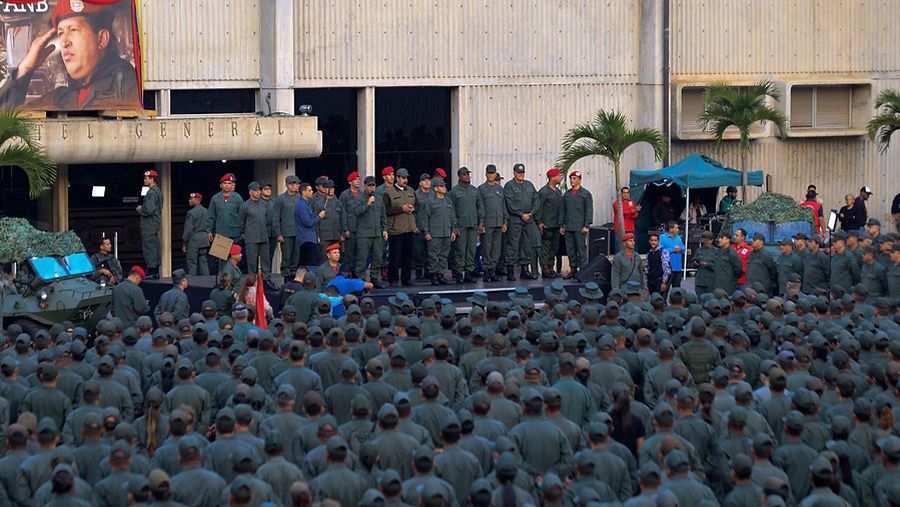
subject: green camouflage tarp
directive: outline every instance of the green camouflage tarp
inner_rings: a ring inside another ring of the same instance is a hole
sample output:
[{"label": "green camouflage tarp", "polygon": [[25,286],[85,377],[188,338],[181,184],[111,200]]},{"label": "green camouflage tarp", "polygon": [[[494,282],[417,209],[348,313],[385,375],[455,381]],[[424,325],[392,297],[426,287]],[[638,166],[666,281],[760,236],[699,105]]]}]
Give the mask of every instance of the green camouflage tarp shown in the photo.
[{"label": "green camouflage tarp", "polygon": [[86,251],[78,235],[71,231],[58,233],[41,231],[33,227],[24,218],[0,218],[0,264],[19,262],[32,257],[38,257],[62,255]]},{"label": "green camouflage tarp", "polygon": [[779,223],[802,221],[813,222],[814,219],[811,208],[800,207],[798,202],[788,196],[772,192],[767,192],[760,195],[756,200],[749,204],[732,207],[727,214],[722,230],[730,230],[731,224],[747,221],[766,223],[772,222]]}]

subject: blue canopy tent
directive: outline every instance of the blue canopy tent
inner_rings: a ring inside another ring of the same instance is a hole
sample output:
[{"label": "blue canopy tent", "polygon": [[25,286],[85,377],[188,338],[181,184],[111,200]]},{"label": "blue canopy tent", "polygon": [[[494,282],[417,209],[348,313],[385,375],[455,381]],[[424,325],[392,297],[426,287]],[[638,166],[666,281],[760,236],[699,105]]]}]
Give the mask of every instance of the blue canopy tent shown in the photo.
[{"label": "blue canopy tent", "polygon": [[[640,203],[648,185],[668,186],[674,184],[679,186],[685,199],[685,245],[688,245],[689,231],[689,224],[690,188],[716,188],[729,185],[740,186],[742,181],[742,176],[740,171],[724,167],[720,162],[703,155],[693,153],[682,160],[670,166],[657,170],[636,170],[630,172],[629,186],[631,190],[631,197],[634,202]],[[748,185],[762,186],[764,181],[763,171],[748,171]],[[685,255],[685,266],[687,266],[687,255]]]}]

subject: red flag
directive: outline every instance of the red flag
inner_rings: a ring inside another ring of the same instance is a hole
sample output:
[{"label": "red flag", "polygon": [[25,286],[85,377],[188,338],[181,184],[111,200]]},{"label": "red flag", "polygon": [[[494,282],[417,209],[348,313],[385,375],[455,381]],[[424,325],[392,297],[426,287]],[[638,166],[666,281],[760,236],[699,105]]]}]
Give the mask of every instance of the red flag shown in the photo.
[{"label": "red flag", "polygon": [[266,321],[264,283],[261,268],[259,266],[256,284],[256,301],[255,320],[254,322],[257,327],[261,329],[266,329],[267,325]]}]

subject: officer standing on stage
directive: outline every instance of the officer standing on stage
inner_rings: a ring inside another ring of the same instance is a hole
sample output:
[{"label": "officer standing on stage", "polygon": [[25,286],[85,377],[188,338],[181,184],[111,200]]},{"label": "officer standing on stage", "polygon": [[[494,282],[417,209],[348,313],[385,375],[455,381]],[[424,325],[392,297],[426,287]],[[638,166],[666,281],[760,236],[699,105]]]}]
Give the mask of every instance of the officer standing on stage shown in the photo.
[{"label": "officer standing on stage", "polygon": [[593,201],[592,194],[586,189],[582,187],[582,174],[578,171],[570,171],[569,176],[569,190],[563,195],[563,211],[564,223],[559,232],[565,236],[567,254],[569,258],[570,270],[563,278],[572,278],[587,262],[587,255],[586,244],[590,227],[593,217]]},{"label": "officer standing on stage", "polygon": [[471,183],[471,171],[466,167],[460,167],[457,172],[459,181],[448,194],[449,198],[453,205],[456,216],[456,221],[458,228],[457,236],[452,245],[453,253],[453,261],[451,266],[457,283],[471,283],[475,281],[474,275],[477,234],[484,231],[484,208],[480,193]]},{"label": "officer standing on stage", "polygon": [[[208,233],[208,239],[212,242],[216,234],[229,238],[236,242],[240,241],[241,233],[240,209],[244,201],[239,193],[235,192],[236,179],[233,173],[227,173],[220,178],[220,191],[211,198],[207,216],[206,229]],[[219,270],[225,264],[226,260],[219,260]]]},{"label": "officer standing on stage", "polygon": [[144,197],[142,205],[137,206],[136,210],[140,217],[140,226],[142,242],[142,251],[147,267],[147,278],[158,278],[161,259],[160,233],[162,202],[162,194],[157,184],[158,174],[155,170],[149,170],[143,173],[143,185],[149,188]]},{"label": "officer standing on stage", "polygon": [[[451,242],[457,239],[457,214],[452,200],[447,197],[446,185],[442,178],[435,178],[432,182],[435,194],[433,199],[425,202],[419,212],[423,228],[421,232],[428,246],[429,270],[431,274],[431,285],[440,285],[448,283],[443,275],[447,268],[447,263]],[[460,283],[459,278],[456,283]]]},{"label": "officer standing on stage", "polygon": [[202,275],[209,275],[208,254],[210,243],[206,230],[207,215],[208,211],[202,204],[202,194],[194,192],[189,195],[189,203],[190,209],[186,215],[182,237],[183,244],[182,252],[186,254],[186,261],[188,272],[191,276]]},{"label": "officer standing on stage", "polygon": [[383,199],[376,196],[375,177],[369,176],[364,179],[365,187],[361,199],[352,211],[356,215],[357,225],[355,233],[357,240],[357,248],[354,274],[357,278],[365,279],[367,260],[371,255],[371,266],[369,270],[369,279],[377,289],[387,287],[381,279],[381,269],[383,265],[383,257],[384,245],[388,237],[387,228],[387,219],[385,213]]},{"label": "officer standing on stage", "polygon": [[248,185],[249,199],[242,204],[239,215],[242,235],[245,245],[247,266],[249,272],[255,272],[261,264],[264,279],[268,279],[271,271],[271,257],[268,252],[269,247],[268,220],[269,207],[261,198],[261,187],[259,183],[254,181]]},{"label": "officer standing on stage", "polygon": [[261,188],[261,200],[268,206],[268,225],[267,223],[269,237],[268,240],[268,253],[270,264],[274,255],[277,243],[277,235],[275,234],[274,219],[274,199],[272,199],[273,188],[271,183],[264,183]]},{"label": "officer standing on stage", "polygon": [[340,194],[339,199],[345,214],[346,229],[350,232],[344,243],[343,253],[344,263],[344,268],[348,274],[352,274],[356,272],[355,264],[358,239],[357,228],[358,228],[357,219],[355,212],[358,208],[360,202],[363,197],[363,193],[360,188],[361,178],[358,172],[354,171],[348,175],[347,180],[349,187]]},{"label": "officer standing on stage", "polygon": [[408,184],[409,172],[404,168],[399,168],[396,173],[396,180],[393,185],[385,189],[383,196],[385,211],[387,216],[389,249],[389,283],[400,281],[403,285],[410,285],[411,271],[412,243],[413,235],[419,232],[415,222],[415,216],[418,206],[414,191]]},{"label": "officer standing on stage", "polygon": [[481,239],[482,251],[482,262],[485,282],[498,281],[496,270],[500,256],[503,235],[507,228],[507,213],[503,188],[500,181],[496,166],[488,163],[485,170],[486,174],[486,182],[478,187],[483,204],[484,212],[484,227]]},{"label": "officer standing on stage", "polygon": [[562,173],[558,168],[552,167],[547,172],[547,184],[538,191],[535,208],[534,219],[541,233],[541,247],[539,252],[541,269],[541,273],[544,278],[556,278],[560,276],[554,269],[555,260],[559,247],[561,234],[560,229],[563,224],[563,198],[559,188],[562,178]]},{"label": "officer standing on stage", "polygon": [[538,231],[535,225],[533,215],[537,191],[531,182],[525,179],[525,165],[517,162],[514,166],[514,179],[510,181],[504,186],[505,200],[508,214],[507,251],[507,281],[516,281],[515,267],[520,266],[522,278],[531,280],[538,279],[536,275],[530,271],[529,266],[535,261],[535,242]]},{"label": "officer standing on stage", "polygon": [[296,175],[292,174],[285,177],[286,191],[276,197],[273,209],[273,223],[276,242],[281,245],[281,272],[286,278],[295,272],[299,263],[299,250],[296,240],[295,208],[300,195],[299,191],[300,181]]},{"label": "officer standing on stage", "polygon": [[[415,235],[413,241],[413,267],[416,271],[416,279],[430,278],[428,257],[427,243],[421,233]],[[415,192],[417,201],[420,208],[428,201],[433,200],[435,194],[432,187],[431,176],[427,173],[422,173],[419,178],[419,185]],[[420,232],[423,228],[421,213],[416,213],[416,225]]]},{"label": "officer standing on stage", "polygon": [[330,179],[326,179],[322,185],[324,192],[318,199],[316,208],[314,211],[318,212],[325,210],[326,214],[320,221],[318,227],[319,235],[320,251],[324,257],[325,248],[330,245],[341,242],[347,234],[347,230],[346,219],[343,206],[340,200],[334,197],[334,181]]}]

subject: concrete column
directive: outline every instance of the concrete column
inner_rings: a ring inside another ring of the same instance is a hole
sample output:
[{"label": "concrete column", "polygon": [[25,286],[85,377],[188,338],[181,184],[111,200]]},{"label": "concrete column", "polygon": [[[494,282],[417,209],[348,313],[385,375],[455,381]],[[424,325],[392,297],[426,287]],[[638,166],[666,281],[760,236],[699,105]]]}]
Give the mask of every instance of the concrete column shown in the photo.
[{"label": "concrete column", "polygon": [[375,164],[375,87],[367,87],[359,90],[357,96],[357,122],[358,136],[357,147],[358,170],[363,173],[363,177],[368,176],[377,176]]},{"label": "concrete column", "polygon": [[171,163],[167,162],[156,163],[156,169],[160,176],[159,186],[163,197],[161,232],[161,251],[162,249],[160,272],[160,277],[170,277],[172,270],[172,201],[173,197],[172,190],[172,174]]},{"label": "concrete column", "polygon": [[[451,123],[451,167],[446,169],[451,179],[452,184],[456,184],[456,170],[460,167],[467,164],[465,147],[467,118],[467,87],[461,86],[452,90],[450,101],[451,115],[450,119]],[[470,168],[473,172],[478,173],[479,171]]]},{"label": "concrete column", "polygon": [[294,0],[268,0],[260,3],[261,14],[260,51],[260,71],[261,83],[258,101],[258,109],[266,114],[280,113],[295,114],[293,86],[294,76]]},{"label": "concrete column", "polygon": [[157,101],[157,108],[156,108],[158,117],[163,117],[171,115],[171,97],[170,90],[166,89],[158,90]]},{"label": "concrete column", "polygon": [[[664,2],[656,0],[640,0],[640,24],[638,59],[638,82],[635,106],[634,127],[664,129],[662,109],[664,104],[663,94],[668,92],[664,87],[664,32]],[[653,151],[644,144],[638,148],[629,150],[626,154],[622,169],[626,172],[633,168],[648,168],[662,166],[654,160]]]},{"label": "concrete column", "polygon": [[52,204],[51,217],[52,229],[55,231],[66,231],[69,227],[69,215],[68,210],[69,204],[69,180],[68,165],[62,164],[57,166],[57,181],[49,192]]}]

